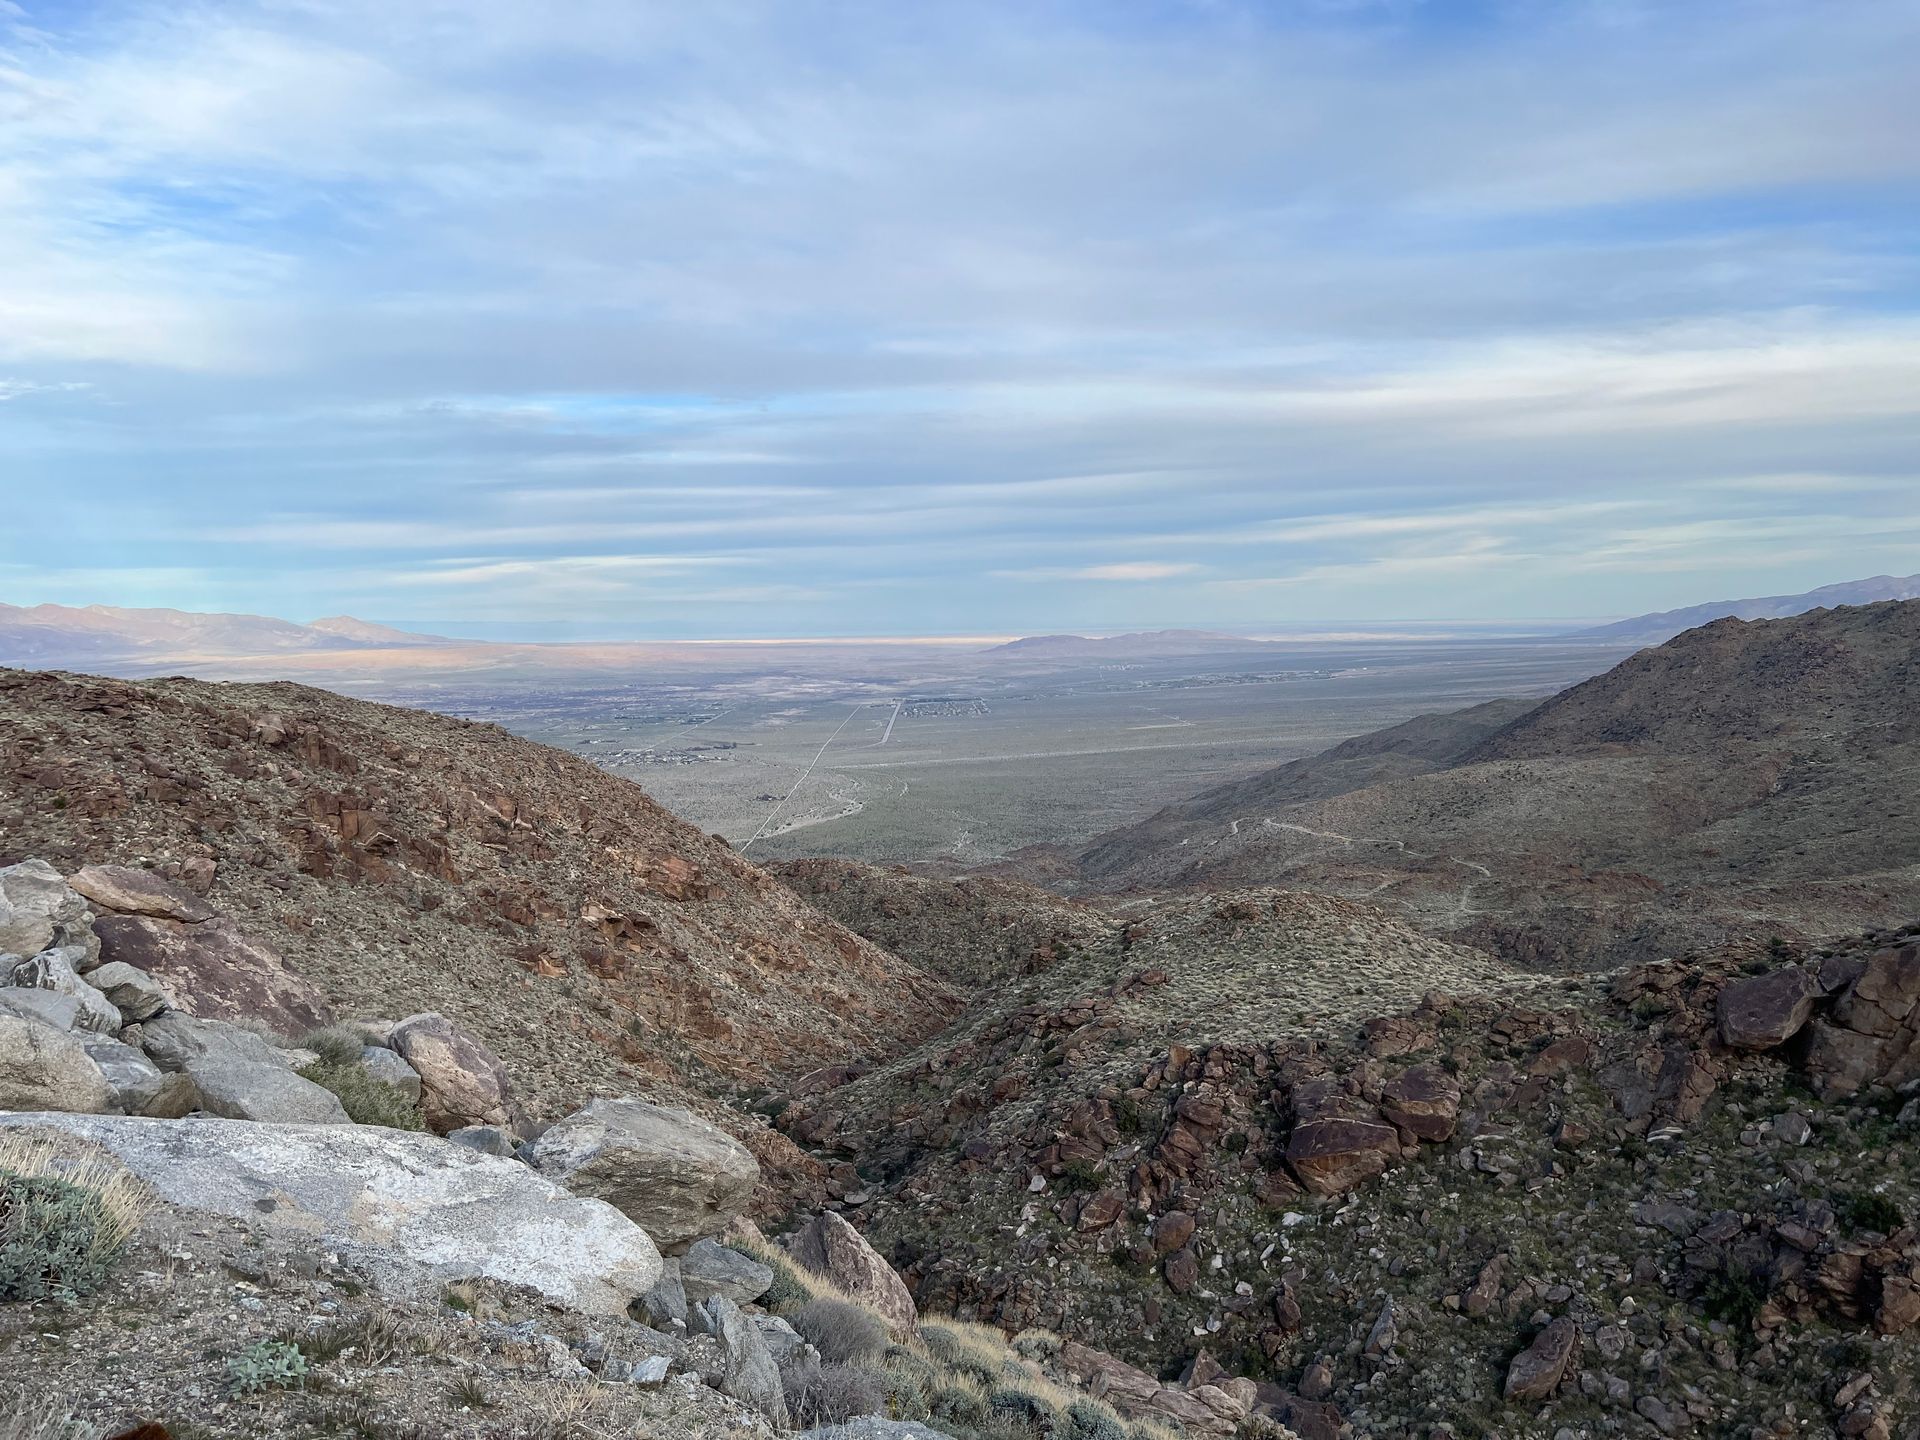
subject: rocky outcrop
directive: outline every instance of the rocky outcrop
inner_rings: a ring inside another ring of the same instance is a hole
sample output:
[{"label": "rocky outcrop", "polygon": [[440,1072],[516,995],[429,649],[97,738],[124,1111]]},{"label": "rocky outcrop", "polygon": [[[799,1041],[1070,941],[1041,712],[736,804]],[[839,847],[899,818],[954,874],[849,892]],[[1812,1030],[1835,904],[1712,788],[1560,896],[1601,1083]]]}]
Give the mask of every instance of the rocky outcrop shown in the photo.
[{"label": "rocky outcrop", "polygon": [[69,888],[56,868],[42,859],[31,859],[0,868],[0,955],[31,957],[49,949],[76,943],[90,944],[86,923],[89,917],[85,901]]},{"label": "rocky outcrop", "polygon": [[219,915],[194,923],[142,914],[106,914],[95,922],[103,962],[122,962],[165,983],[191,1013],[206,1018],[256,1021],[288,1036],[297,1036],[327,1023],[331,1012],[319,990],[291,970],[279,953]]},{"label": "rocky outcrop", "polygon": [[1900,1086],[1920,1076],[1920,943],[1880,950],[1869,957],[1858,974],[1838,993],[1829,1015],[1814,1022],[1806,1065],[1815,1088],[1823,1098],[1851,1095],[1869,1085]]},{"label": "rocky outcrop", "polygon": [[85,951],[79,945],[47,949],[13,968],[8,982],[14,987],[49,991],[75,1001],[75,1027],[108,1035],[119,1032],[124,1022],[121,1012],[109,999],[76,973],[75,961],[84,958]]},{"label": "rocky outcrop", "polygon": [[111,1116],[84,1117],[29,1113],[0,1115],[0,1127],[43,1127],[102,1146],[172,1205],[243,1220],[363,1254],[375,1272],[403,1290],[453,1279],[483,1277],[531,1287],[554,1301],[593,1314],[624,1315],[628,1303],[659,1280],[660,1256],[645,1232],[605,1203],[570,1195],[517,1162],[487,1157],[432,1137],[373,1127],[341,1125],[264,1125],[228,1120],[169,1121]]},{"label": "rocky outcrop", "polygon": [[210,1114],[229,1119],[281,1124],[347,1124],[352,1123],[336,1095],[279,1064],[229,1060],[208,1060],[190,1063],[184,1072],[199,1094],[200,1108]]},{"label": "rocky outcrop", "polygon": [[750,1152],[716,1127],[684,1110],[632,1099],[598,1100],[549,1128],[531,1147],[531,1162],[541,1172],[578,1193],[603,1198],[642,1226],[666,1254],[683,1253],[697,1240],[717,1235],[747,1207],[759,1178],[759,1168]]},{"label": "rocky outcrop", "polygon": [[715,1294],[698,1307],[704,1316],[703,1331],[719,1340],[725,1351],[725,1368],[719,1388],[726,1394],[753,1407],[775,1425],[785,1427],[790,1419],[779,1367],[761,1330],[730,1298]]},{"label": "rocky outcrop", "polygon": [[439,1134],[474,1125],[510,1126],[512,1120],[511,1083],[506,1068],[490,1048],[442,1014],[429,1012],[403,1019],[390,1034],[388,1044],[419,1075],[421,1107],[429,1129]]},{"label": "rocky outcrop", "polygon": [[198,1019],[181,1011],[169,1011],[126,1031],[161,1071],[174,1072],[185,1070],[191,1064],[208,1061],[229,1061],[290,1066],[284,1052],[258,1034],[227,1023]]},{"label": "rocky outcrop", "polygon": [[82,1035],[81,1042],[106,1079],[111,1092],[111,1108],[128,1114],[170,1119],[179,1118],[200,1107],[199,1091],[185,1073],[163,1073],[142,1050],[121,1040],[108,1036]]},{"label": "rocky outcrop", "polygon": [[106,1079],[77,1037],[42,1021],[0,1010],[0,1111],[71,1111],[88,1115],[109,1110],[114,1097]]},{"label": "rocky outcrop", "polygon": [[1296,1124],[1287,1143],[1286,1160],[1307,1190],[1320,1196],[1342,1193],[1381,1174],[1401,1157],[1398,1131],[1384,1120],[1376,1107],[1341,1092],[1335,1082],[1324,1080],[1305,1083],[1295,1091]]},{"label": "rocky outcrop", "polygon": [[201,897],[154,871],[115,865],[89,865],[66,878],[68,885],[100,912],[153,917],[195,924],[212,918],[216,912]]},{"label": "rocky outcrop", "polygon": [[104,995],[116,1009],[126,1024],[136,1024],[152,1018],[175,1003],[171,992],[146,972],[121,962],[101,964],[87,974],[86,983]]},{"label": "rocky outcrop", "polygon": [[798,1263],[831,1281],[837,1288],[874,1309],[898,1336],[910,1335],[917,1325],[918,1311],[910,1291],[892,1266],[839,1214],[829,1211],[820,1215],[785,1239],[785,1249]]}]

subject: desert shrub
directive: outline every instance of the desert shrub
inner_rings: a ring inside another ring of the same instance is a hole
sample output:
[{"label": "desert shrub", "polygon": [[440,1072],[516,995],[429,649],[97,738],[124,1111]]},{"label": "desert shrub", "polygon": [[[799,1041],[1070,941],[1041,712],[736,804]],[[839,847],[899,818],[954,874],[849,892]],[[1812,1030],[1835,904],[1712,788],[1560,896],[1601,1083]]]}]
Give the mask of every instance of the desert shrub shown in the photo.
[{"label": "desert shrub", "polygon": [[989,1424],[992,1417],[986,1393],[982,1388],[962,1380],[956,1380],[932,1390],[928,1402],[929,1421],[934,1425],[960,1432],[977,1431]]},{"label": "desert shrub", "polygon": [[773,1314],[788,1318],[814,1300],[828,1296],[832,1288],[819,1278],[806,1271],[775,1245],[752,1244],[731,1247],[767,1266],[774,1272],[773,1284],[758,1303]]},{"label": "desert shrub", "polygon": [[1003,1377],[1009,1354],[1000,1333],[987,1327],[949,1319],[923,1319],[919,1336],[927,1351],[958,1376],[976,1381],[988,1387],[998,1384]]},{"label": "desert shrub", "polygon": [[1702,1309],[1709,1320],[1722,1322],[1739,1334],[1749,1333],[1767,1297],[1768,1287],[1763,1279],[1744,1267],[1715,1273],[1708,1278],[1702,1300]]},{"label": "desert shrub", "polygon": [[1071,1402],[1066,1412],[1064,1425],[1056,1428],[1054,1434],[1055,1440],[1128,1440],[1126,1428],[1116,1415],[1106,1406],[1090,1399],[1082,1399]]},{"label": "desert shrub", "polygon": [[100,1288],[148,1209],[147,1193],[131,1175],[102,1161],[68,1159],[47,1142],[11,1136],[0,1142],[0,1300],[26,1301],[83,1296]]},{"label": "desert shrub", "polygon": [[229,1393],[234,1396],[253,1395],[269,1389],[302,1387],[308,1372],[307,1358],[297,1346],[282,1340],[260,1340],[227,1361]]},{"label": "desert shrub", "polygon": [[889,1389],[885,1377],[877,1371],[858,1365],[828,1364],[807,1377],[796,1393],[787,1397],[795,1418],[801,1425],[810,1427],[838,1424],[858,1417],[885,1413]]},{"label": "desert shrub", "polygon": [[351,1120],[356,1124],[380,1126],[406,1131],[424,1130],[424,1120],[418,1105],[399,1087],[378,1080],[358,1061],[359,1049],[355,1047],[352,1061],[338,1063],[324,1058],[300,1071],[301,1076],[335,1094]]},{"label": "desert shrub", "polygon": [[1076,1158],[1065,1165],[1059,1178],[1064,1189],[1071,1193],[1083,1193],[1100,1189],[1101,1181],[1098,1171],[1090,1161],[1082,1158]]},{"label": "desert shrub", "polygon": [[1057,1355],[1062,1347],[1061,1337],[1052,1331],[1036,1328],[1019,1331],[1010,1342],[1011,1349],[1019,1356],[1030,1361],[1043,1362]]},{"label": "desert shrub", "polygon": [[881,1373],[887,1387],[887,1413],[897,1419],[925,1421],[931,1418],[932,1395],[944,1379],[941,1370],[933,1361],[909,1347],[895,1344],[888,1347]]},{"label": "desert shrub", "polygon": [[71,1403],[58,1396],[33,1397],[22,1395],[0,1406],[0,1440],[96,1440],[101,1433],[97,1428],[74,1419]]},{"label": "desert shrub", "polygon": [[1891,1235],[1905,1224],[1904,1216],[1899,1206],[1887,1196],[1873,1192],[1857,1192],[1845,1198],[1841,1208],[1842,1217],[1851,1231],[1869,1231]]},{"label": "desert shrub", "polygon": [[993,1417],[1029,1427],[1038,1435],[1051,1435],[1062,1423],[1058,1412],[1042,1396],[1020,1386],[1008,1384],[994,1389],[988,1398],[988,1408]]},{"label": "desert shrub", "polygon": [[299,1043],[299,1048],[314,1052],[322,1063],[338,1066],[357,1064],[363,1050],[369,1042],[367,1034],[355,1026],[344,1024],[335,1024],[308,1033]]},{"label": "desert shrub", "polygon": [[310,1365],[324,1365],[344,1357],[371,1368],[383,1367],[408,1354],[412,1348],[412,1329],[396,1312],[375,1307],[311,1327],[294,1326],[281,1330],[275,1338],[298,1349]]},{"label": "desert shrub", "polygon": [[823,1298],[811,1301],[789,1318],[794,1329],[818,1350],[827,1365],[871,1365],[880,1361],[886,1352],[888,1341],[887,1326],[874,1312],[852,1301]]}]

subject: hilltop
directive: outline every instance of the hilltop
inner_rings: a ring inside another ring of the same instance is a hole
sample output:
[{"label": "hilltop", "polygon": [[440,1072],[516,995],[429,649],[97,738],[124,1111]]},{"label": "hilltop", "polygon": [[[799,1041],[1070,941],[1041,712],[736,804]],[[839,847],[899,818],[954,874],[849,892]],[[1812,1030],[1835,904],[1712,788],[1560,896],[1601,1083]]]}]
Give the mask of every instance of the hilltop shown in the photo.
[{"label": "hilltop", "polygon": [[308,625],[252,614],[206,613],[159,608],[129,608],[99,605],[80,607],[44,604],[27,607],[0,604],[0,664],[47,666],[107,663],[170,662],[193,658],[256,657],[325,650],[439,646],[453,643],[441,637],[414,634],[344,616],[329,617]]},{"label": "hilltop", "polygon": [[576,758],[486,725],[359,701],[293,684],[241,685],[0,671],[0,864],[42,856],[66,872],[102,862],[155,867],[203,885],[207,903],[285,963],[302,1005],[351,1020],[440,1010],[481,1036],[512,1068],[530,1116],[548,1120],[596,1094],[633,1093],[696,1103],[758,1148],[778,1187],[817,1184],[817,1169],[756,1122],[726,1107],[740,1093],[821,1065],[892,1050],[937,1028],[953,1005],[947,986],[821,915],[721,842],[676,819],[634,785]]},{"label": "hilltop", "polygon": [[1819,935],[1893,923],[1920,908],[1920,809],[1911,801],[1919,774],[1920,602],[1822,610],[1778,621],[1723,620],[1683,635],[1536,706],[1517,702],[1418,720],[1241,782],[1217,787],[1099,839],[1078,857],[1085,883],[1110,891],[1280,883],[1367,899],[1403,913],[1424,929],[1526,960],[1593,966],[1656,957],[1751,934]]}]

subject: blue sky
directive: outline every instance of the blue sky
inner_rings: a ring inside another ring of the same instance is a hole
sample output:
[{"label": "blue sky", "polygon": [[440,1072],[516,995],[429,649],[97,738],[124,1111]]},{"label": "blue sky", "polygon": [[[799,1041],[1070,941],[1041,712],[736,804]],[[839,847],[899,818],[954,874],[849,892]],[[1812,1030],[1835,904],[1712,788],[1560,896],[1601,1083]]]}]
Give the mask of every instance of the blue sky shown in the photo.
[{"label": "blue sky", "polygon": [[955,633],[1615,615],[1920,567],[1920,3],[1712,0],[1048,3],[384,3],[0,2],[0,599],[362,616],[601,637]]}]

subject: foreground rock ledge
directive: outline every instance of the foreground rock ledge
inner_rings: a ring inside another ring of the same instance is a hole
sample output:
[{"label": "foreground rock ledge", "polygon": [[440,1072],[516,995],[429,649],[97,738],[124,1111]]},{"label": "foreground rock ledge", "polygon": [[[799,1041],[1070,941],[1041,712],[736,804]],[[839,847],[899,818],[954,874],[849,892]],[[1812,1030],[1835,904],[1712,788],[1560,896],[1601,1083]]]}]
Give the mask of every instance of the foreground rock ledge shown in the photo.
[{"label": "foreground rock ledge", "polygon": [[0,1128],[33,1128],[76,1137],[106,1148],[168,1203],[311,1237],[367,1259],[378,1278],[403,1290],[431,1280],[483,1277],[532,1288],[563,1305],[593,1314],[616,1316],[660,1279],[663,1261],[647,1234],[612,1206],[570,1194],[521,1165],[427,1136],[365,1126],[275,1125],[212,1119],[184,1121],[42,1113],[0,1114]]}]

